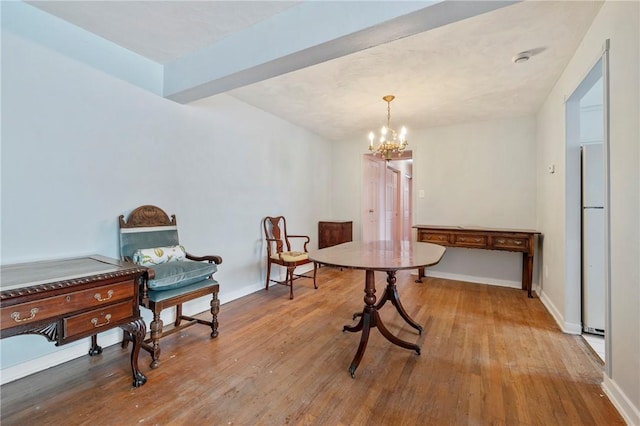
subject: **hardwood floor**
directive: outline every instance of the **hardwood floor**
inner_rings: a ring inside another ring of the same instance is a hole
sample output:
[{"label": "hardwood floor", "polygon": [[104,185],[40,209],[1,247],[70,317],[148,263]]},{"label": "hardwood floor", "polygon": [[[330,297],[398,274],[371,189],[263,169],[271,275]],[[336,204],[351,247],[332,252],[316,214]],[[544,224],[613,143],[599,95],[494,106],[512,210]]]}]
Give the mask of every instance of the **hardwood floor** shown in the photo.
[{"label": "hardwood floor", "polygon": [[[294,300],[289,300],[287,287],[277,286],[222,305],[219,317],[219,338],[209,339],[209,327],[195,326],[163,339],[159,369],[149,370],[150,355],[141,350],[140,364],[149,381],[142,388],[132,388],[127,351],[115,346],[106,348],[101,356],[81,358],[0,387],[2,425],[165,425],[188,424],[212,425],[297,424],[330,425],[579,425],[625,424],[601,389],[602,367],[580,336],[563,335],[538,299],[530,299],[520,290],[429,278],[416,285],[408,272],[399,272],[397,285],[407,313],[425,327],[422,336],[404,322],[390,304],[380,311],[387,328],[401,338],[422,345],[421,355],[391,344],[373,329],[366,352],[353,380],[347,370],[356,351],[361,334],[341,331],[344,324],[353,324],[352,313],[363,308],[364,272],[324,267],[318,270],[318,290],[314,290],[310,280],[297,280]],[[376,274],[377,296],[382,295],[385,274]]]}]

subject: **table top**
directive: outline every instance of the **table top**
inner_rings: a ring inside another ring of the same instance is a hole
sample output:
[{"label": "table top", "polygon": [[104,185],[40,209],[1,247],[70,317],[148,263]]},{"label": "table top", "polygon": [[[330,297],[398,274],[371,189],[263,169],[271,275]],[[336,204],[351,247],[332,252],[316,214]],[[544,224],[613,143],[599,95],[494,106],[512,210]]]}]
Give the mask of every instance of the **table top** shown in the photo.
[{"label": "table top", "polygon": [[355,241],[313,251],[309,253],[310,260],[332,266],[371,270],[390,271],[420,268],[437,264],[444,254],[446,248],[435,244],[411,241],[379,241],[367,242]]},{"label": "table top", "polygon": [[5,291],[17,289],[22,287],[49,284],[57,282],[74,280],[85,277],[126,272],[132,269],[140,269],[140,266],[98,255],[84,257],[23,263],[1,266],[0,283],[0,291]]}]

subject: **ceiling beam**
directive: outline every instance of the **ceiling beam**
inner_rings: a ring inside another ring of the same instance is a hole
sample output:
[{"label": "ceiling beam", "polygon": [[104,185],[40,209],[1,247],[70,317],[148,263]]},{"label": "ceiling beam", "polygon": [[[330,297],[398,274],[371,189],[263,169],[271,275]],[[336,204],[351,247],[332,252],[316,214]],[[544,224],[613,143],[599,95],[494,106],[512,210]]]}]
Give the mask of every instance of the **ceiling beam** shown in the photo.
[{"label": "ceiling beam", "polygon": [[164,72],[164,97],[182,103],[187,103],[267,79],[372,47],[426,31],[510,5],[520,1],[438,1],[413,2],[322,2],[318,1],[304,2],[241,32],[232,35],[212,45],[165,65]]}]

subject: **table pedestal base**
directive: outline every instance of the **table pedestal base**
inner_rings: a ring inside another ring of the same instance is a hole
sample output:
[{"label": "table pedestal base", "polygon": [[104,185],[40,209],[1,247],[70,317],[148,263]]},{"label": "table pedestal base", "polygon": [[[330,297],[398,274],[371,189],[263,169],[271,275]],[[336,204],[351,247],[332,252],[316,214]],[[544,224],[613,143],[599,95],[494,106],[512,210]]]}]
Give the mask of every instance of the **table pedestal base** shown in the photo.
[{"label": "table pedestal base", "polygon": [[[408,315],[400,301],[396,285],[395,271],[387,271],[387,285],[385,289],[385,292],[378,302],[375,307],[378,310],[382,308],[387,301],[389,301],[393,304],[400,315],[409,325],[417,330],[421,335],[424,328],[420,325]],[[360,311],[353,315],[353,320],[363,315]]]},{"label": "table pedestal base", "polygon": [[393,335],[389,331],[384,325],[377,310],[382,307],[388,299],[392,302],[402,317],[408,324],[415,328],[421,333],[423,328],[409,317],[400,302],[396,286],[395,271],[387,271],[387,285],[384,295],[376,305],[374,273],[374,270],[366,270],[365,291],[365,305],[362,313],[354,315],[354,317],[361,316],[360,320],[356,326],[344,326],[343,331],[355,332],[362,331],[361,340],[355,356],[349,368],[350,375],[355,378],[355,372],[364,354],[368,341],[371,328],[377,328],[384,337],[392,343],[404,348],[415,350],[419,356],[421,349],[419,345],[407,342]]}]

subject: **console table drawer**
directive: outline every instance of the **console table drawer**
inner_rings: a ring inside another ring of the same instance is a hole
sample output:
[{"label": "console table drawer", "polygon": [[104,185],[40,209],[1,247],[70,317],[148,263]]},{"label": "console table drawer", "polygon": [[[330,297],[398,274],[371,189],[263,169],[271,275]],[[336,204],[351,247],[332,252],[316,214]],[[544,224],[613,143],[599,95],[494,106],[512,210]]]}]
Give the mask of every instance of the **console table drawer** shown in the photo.
[{"label": "console table drawer", "polygon": [[526,237],[493,237],[492,242],[492,247],[498,249],[507,249],[523,251],[528,251],[529,247],[529,239]]},{"label": "console table drawer", "polygon": [[66,296],[60,296],[40,300],[35,302],[24,303],[11,306],[3,307],[0,316],[0,329],[4,330],[15,326],[27,324],[57,316],[71,310],[64,306]]},{"label": "console table drawer", "polygon": [[455,246],[462,247],[468,247],[472,248],[476,247],[481,248],[487,247],[488,243],[488,235],[482,235],[466,234],[462,235],[456,234],[454,236],[454,242]]},{"label": "console table drawer", "polygon": [[27,324],[59,316],[90,307],[98,306],[124,299],[132,300],[135,293],[135,284],[133,280],[130,280],[82,291],[72,292],[67,294],[25,303],[3,307],[0,316],[0,330],[14,326]]},{"label": "console table drawer", "polygon": [[125,281],[82,291],[71,293],[67,296],[67,302],[74,306],[76,305],[84,307],[100,306],[117,301],[125,299],[131,299],[135,291],[135,284],[134,280]]},{"label": "console table drawer", "polygon": [[449,234],[441,233],[422,232],[418,231],[418,242],[426,242],[440,244],[449,244]]},{"label": "console table drawer", "polygon": [[68,317],[63,319],[64,329],[63,339],[67,339],[76,336],[85,334],[93,334],[103,331],[102,328],[107,329],[112,328],[114,323],[115,324],[131,318],[135,315],[132,302],[130,301],[123,302],[80,314]]}]

